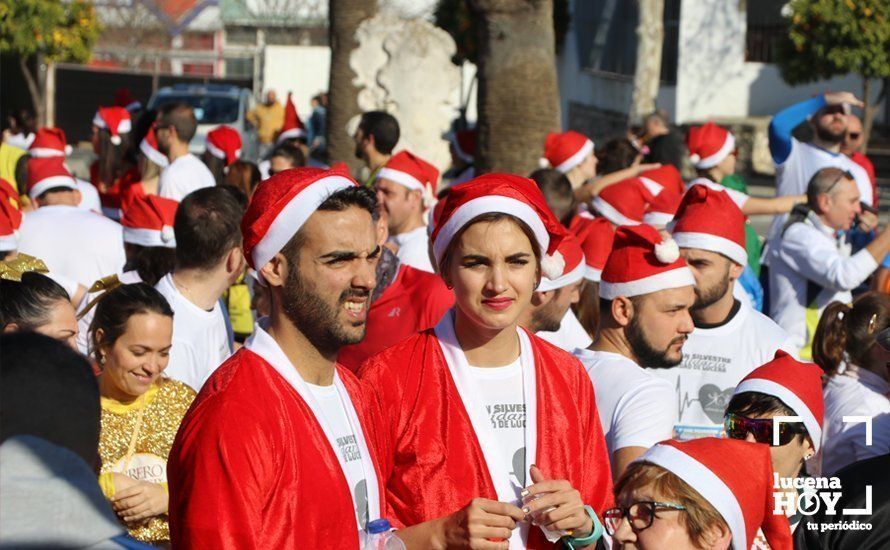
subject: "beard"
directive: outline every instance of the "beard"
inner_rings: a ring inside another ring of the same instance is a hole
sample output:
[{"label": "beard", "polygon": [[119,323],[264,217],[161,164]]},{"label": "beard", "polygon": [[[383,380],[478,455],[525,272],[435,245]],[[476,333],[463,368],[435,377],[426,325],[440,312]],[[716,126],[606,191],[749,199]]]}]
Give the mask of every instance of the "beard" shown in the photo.
[{"label": "beard", "polygon": [[817,123],[814,128],[815,133],[818,138],[823,141],[832,144],[837,144],[842,143],[846,135],[846,127],[837,132],[831,129],[830,126],[824,126]]},{"label": "beard", "polygon": [[727,273],[720,281],[709,288],[705,288],[695,287],[696,293],[696,298],[694,303],[690,310],[695,311],[707,308],[723,298],[729,290],[730,280]]},{"label": "beard", "polygon": [[547,304],[543,307],[536,310],[532,313],[532,326],[535,327],[535,332],[555,332],[559,330],[561,325],[562,320],[565,315],[565,312],[560,313],[558,305],[554,300]]},{"label": "beard", "polygon": [[359,144],[356,144],[355,147],[354,154],[356,158],[360,160],[364,160],[363,150]]},{"label": "beard", "polygon": [[348,299],[354,297],[368,298],[370,292],[362,289],[348,289],[341,294],[335,308],[326,302],[315,290],[314,286],[304,282],[294,268],[288,272],[282,292],[282,309],[285,315],[294,325],[323,354],[337,353],[342,346],[360,343],[365,336],[366,321],[350,323],[352,330],[343,326],[338,319],[339,310]]},{"label": "beard", "polygon": [[661,369],[671,368],[679,365],[682,360],[682,352],[676,360],[668,357],[668,347],[676,343],[685,342],[688,337],[684,335],[674,338],[663,351],[657,349],[651,344],[639,325],[638,318],[635,316],[625,330],[625,333],[632,351],[641,367]]}]

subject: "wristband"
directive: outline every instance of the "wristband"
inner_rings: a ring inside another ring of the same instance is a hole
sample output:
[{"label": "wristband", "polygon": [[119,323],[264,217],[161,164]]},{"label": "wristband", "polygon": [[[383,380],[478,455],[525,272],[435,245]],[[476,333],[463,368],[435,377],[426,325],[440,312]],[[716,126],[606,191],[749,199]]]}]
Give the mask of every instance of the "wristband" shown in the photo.
[{"label": "wristband", "polygon": [[600,539],[604,531],[604,527],[597,517],[591,506],[585,504],[584,509],[592,521],[593,527],[591,534],[586,537],[580,538],[576,538],[568,536],[562,538],[565,548],[572,550],[590,545]]}]

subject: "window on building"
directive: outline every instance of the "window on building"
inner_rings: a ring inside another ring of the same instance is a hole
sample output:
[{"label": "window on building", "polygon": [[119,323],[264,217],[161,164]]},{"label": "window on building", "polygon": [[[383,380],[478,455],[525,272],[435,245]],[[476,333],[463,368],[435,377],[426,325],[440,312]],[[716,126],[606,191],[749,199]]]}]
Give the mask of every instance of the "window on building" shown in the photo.
[{"label": "window on building", "polygon": [[225,66],[226,76],[230,78],[253,78],[254,74],[253,73],[254,67],[253,58],[225,58]]},{"label": "window on building", "polygon": [[747,24],[746,35],[746,61],[753,62],[773,63],[775,59],[776,46],[778,42],[787,32],[787,23],[780,13],[783,3],[775,0],[747,0],[746,19]]},{"label": "window on building", "polygon": [[[593,71],[631,77],[635,74],[638,14],[636,2],[624,0],[584,0],[574,2],[573,18],[576,31],[578,56],[583,67]],[[664,11],[664,33],[662,51],[661,79],[664,84],[676,84],[679,41],[679,21],[681,0],[665,0]]]}]

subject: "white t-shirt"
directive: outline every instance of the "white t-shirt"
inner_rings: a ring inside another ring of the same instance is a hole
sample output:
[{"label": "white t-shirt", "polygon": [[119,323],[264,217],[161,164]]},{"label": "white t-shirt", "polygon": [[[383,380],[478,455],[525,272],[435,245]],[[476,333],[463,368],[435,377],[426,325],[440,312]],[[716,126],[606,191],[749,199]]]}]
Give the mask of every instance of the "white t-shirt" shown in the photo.
[{"label": "white t-shirt", "polygon": [[[837,167],[850,172],[854,177],[861,196],[861,201],[869,205],[874,204],[872,186],[867,172],[859,165],[843,154],[830,152],[810,144],[802,142],[792,138],[792,151],[784,162],[776,166],[777,196],[802,195],[806,194],[808,184],[813,175],[821,169],[827,167]],[[786,214],[775,217],[769,231],[768,240],[772,239],[779,234],[788,216]]]},{"label": "white t-shirt", "polygon": [[25,215],[20,230],[19,251],[43,260],[49,270],[67,277],[88,288],[101,277],[121,271],[126,261],[121,226],[97,213],[71,206],[58,205],[41,207]]},{"label": "white t-shirt", "polygon": [[511,483],[516,490],[516,498],[520,499],[520,493],[526,484],[525,473],[526,469],[525,460],[526,443],[525,438],[526,414],[521,363],[519,358],[514,362],[504,367],[483,368],[470,366],[470,371],[475,381],[486,415],[490,419],[492,429],[496,437],[501,456],[507,461],[506,470],[511,473],[510,478]]},{"label": "white t-shirt", "polygon": [[198,189],[215,186],[216,182],[212,174],[205,164],[197,157],[190,153],[178,158],[162,170],[159,181],[159,196],[180,201],[188,194]]},{"label": "white t-shirt", "polygon": [[577,348],[586,348],[590,346],[592,339],[570,308],[564,316],[558,330],[553,332],[543,331],[536,332],[537,336],[554,345],[570,353]]},{"label": "white t-shirt", "polygon": [[345,475],[352,493],[353,501],[356,505],[356,518],[360,530],[365,530],[369,517],[369,511],[366,474],[364,470],[361,452],[355,436],[355,431],[348,419],[342,398],[335,385],[321,386],[306,383],[320,407],[329,427],[331,428],[337,448],[333,450],[341,456],[346,468]]},{"label": "white t-shirt", "polygon": [[650,373],[669,382],[673,392],[672,412],[680,420],[674,428],[674,439],[687,440],[710,436],[720,437],[722,433],[724,413],[736,387],[751,371],[773,359],[777,350],[781,349],[796,356],[797,351],[789,335],[768,317],[744,305],[737,304],[738,311],[723,325],[708,328],[696,327],[683,346],[683,359],[680,365],[667,369],[645,369]]},{"label": "white t-shirt", "polygon": [[224,313],[218,300],[210,311],[205,310],[190,302],[173,284],[172,275],[168,274],[157,283],[156,288],[167,300],[174,312],[173,339],[169,363],[164,375],[180,381],[199,391],[208,378],[231,354]]},{"label": "white t-shirt", "polygon": [[429,238],[426,226],[422,226],[406,233],[391,236],[390,240],[397,244],[399,248],[397,254],[401,263],[433,274],[434,270],[429,255],[428,249]]},{"label": "white t-shirt", "polygon": [[677,421],[674,390],[668,382],[655,376],[626,357],[615,353],[577,349],[573,353],[584,365],[594,385],[596,402],[610,456],[619,449],[630,447],[641,447],[648,448],[661,441],[671,438],[673,428]]},{"label": "white t-shirt", "polygon": [[81,200],[78,206],[80,209],[90,210],[94,212],[101,213],[102,209],[99,193],[95,186],[91,183],[80,179],[76,179],[77,187],[81,194]]},{"label": "white t-shirt", "polygon": [[[853,366],[848,366],[843,373],[831,376],[823,390],[825,409],[824,419],[822,457],[822,475],[831,475],[845,466],[857,461],[887,453],[890,449],[890,433],[885,429],[886,425],[874,421],[890,415],[890,384],[883,378],[869,371]],[[843,416],[867,416],[873,418],[872,435],[872,446],[865,445],[865,424],[843,423]]]}]

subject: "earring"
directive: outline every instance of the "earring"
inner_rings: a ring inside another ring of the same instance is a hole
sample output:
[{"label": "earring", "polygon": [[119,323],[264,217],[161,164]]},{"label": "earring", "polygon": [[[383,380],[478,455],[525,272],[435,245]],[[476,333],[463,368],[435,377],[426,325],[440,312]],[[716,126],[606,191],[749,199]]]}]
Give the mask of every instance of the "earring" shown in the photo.
[{"label": "earring", "polygon": [[814,453],[808,453],[804,456],[804,460],[807,461],[811,459],[814,455]]}]

